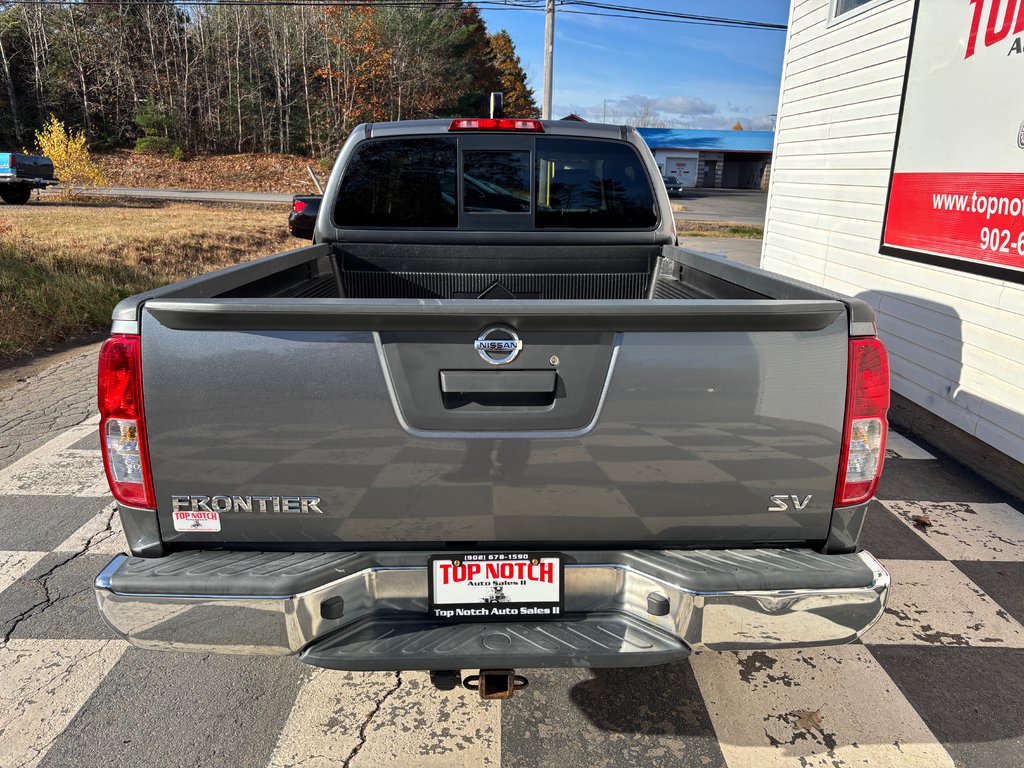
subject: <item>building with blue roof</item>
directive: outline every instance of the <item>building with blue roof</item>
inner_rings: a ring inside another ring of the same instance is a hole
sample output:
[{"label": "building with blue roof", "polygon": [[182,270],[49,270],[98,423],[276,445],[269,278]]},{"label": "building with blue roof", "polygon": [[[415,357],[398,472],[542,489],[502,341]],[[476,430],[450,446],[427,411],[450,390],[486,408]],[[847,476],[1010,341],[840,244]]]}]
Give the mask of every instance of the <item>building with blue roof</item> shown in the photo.
[{"label": "building with blue roof", "polygon": [[664,176],[677,178],[684,186],[753,189],[766,189],[770,172],[775,131],[748,131],[659,128],[637,128],[638,132],[651,149]]}]

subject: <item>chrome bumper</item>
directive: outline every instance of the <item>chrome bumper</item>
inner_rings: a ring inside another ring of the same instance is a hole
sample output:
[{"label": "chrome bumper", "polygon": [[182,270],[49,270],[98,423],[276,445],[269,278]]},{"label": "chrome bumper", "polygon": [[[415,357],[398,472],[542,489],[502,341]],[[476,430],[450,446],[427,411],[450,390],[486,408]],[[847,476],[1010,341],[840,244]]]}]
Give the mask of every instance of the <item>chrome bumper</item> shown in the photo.
[{"label": "chrome bumper", "polygon": [[[673,556],[680,562],[698,555],[731,565],[724,556],[733,555],[737,564],[756,563],[759,556],[777,558],[779,552],[806,552],[801,550],[739,550],[698,553],[623,553],[618,562],[590,562],[565,563],[565,606],[567,617],[604,612],[622,613],[681,640],[689,649],[740,650],[834,645],[850,642],[867,631],[884,612],[890,581],[884,568],[867,552],[842,557],[859,559],[858,567],[871,572],[864,586],[835,588],[730,590],[705,591],[693,588],[692,579],[672,577]],[[96,579],[95,590],[101,613],[112,628],[132,644],[146,649],[277,655],[295,654],[318,640],[374,616],[426,616],[427,605],[427,570],[425,565],[375,565],[344,573],[300,594],[278,595],[154,594],[117,592],[111,581],[130,558],[118,554]],[[668,614],[659,616],[648,613],[648,597],[654,592],[668,599]],[[333,619],[330,607],[340,605],[343,600],[343,615]]]}]

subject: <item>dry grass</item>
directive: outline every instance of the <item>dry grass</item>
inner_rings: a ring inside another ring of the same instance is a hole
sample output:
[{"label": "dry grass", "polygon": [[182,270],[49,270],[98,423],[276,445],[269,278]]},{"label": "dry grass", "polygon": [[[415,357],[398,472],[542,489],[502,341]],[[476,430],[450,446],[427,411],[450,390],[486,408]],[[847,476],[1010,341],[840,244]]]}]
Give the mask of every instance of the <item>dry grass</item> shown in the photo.
[{"label": "dry grass", "polygon": [[0,361],[10,361],[55,344],[109,328],[112,307],[124,297],[195,275],[285,249],[299,243],[286,234],[287,206],[236,207],[190,203],[116,203],[112,201],[81,201],[74,204],[46,201],[22,206],[0,206]]},{"label": "dry grass", "polygon": [[732,222],[692,221],[677,220],[678,236],[750,239],[758,239],[763,238],[763,227]]},{"label": "dry grass", "polygon": [[309,163],[324,182],[329,170],[313,160],[296,155],[251,153],[247,154],[198,156],[179,161],[163,155],[142,154],[127,150],[117,150],[96,155],[110,186],[119,187],[197,189],[225,191],[275,192],[297,194],[317,194],[305,166]]}]

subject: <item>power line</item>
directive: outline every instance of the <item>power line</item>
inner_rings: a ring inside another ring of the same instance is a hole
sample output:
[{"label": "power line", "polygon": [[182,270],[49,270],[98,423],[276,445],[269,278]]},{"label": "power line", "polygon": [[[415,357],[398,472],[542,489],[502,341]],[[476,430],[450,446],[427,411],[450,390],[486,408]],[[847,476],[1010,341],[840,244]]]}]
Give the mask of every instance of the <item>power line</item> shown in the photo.
[{"label": "power line", "polygon": [[[175,9],[183,7],[304,7],[327,8],[408,7],[453,7],[449,0],[363,0],[359,2],[338,2],[338,0],[175,0],[171,2],[167,0],[88,0],[84,2],[67,2],[67,0],[16,0],[8,8],[16,5],[79,8],[98,6],[141,7],[165,7]],[[473,4],[491,10],[534,10],[528,7],[513,7],[508,3],[492,0],[494,5],[486,0],[481,0]]]},{"label": "power line", "polygon": [[[302,7],[329,8],[378,8],[455,7],[451,0],[182,0],[178,3],[167,0],[89,0],[85,2],[70,2],[66,0],[18,0],[15,5],[73,8],[94,6],[141,7]],[[645,7],[596,2],[592,0],[556,0],[561,13],[584,16],[614,18],[705,26],[781,31],[786,29],[786,25],[752,20],[689,14]],[[545,11],[544,0],[476,0],[472,4],[480,8],[496,11]],[[576,6],[594,10],[580,10],[564,6]]]},{"label": "power line", "polygon": [[[76,2],[67,0],[17,0],[5,4],[10,8],[18,5],[47,6],[68,8],[102,6],[135,7],[165,7],[169,8],[190,7],[214,7],[219,6],[242,7],[311,7],[334,8],[399,7],[446,7],[457,9],[450,0],[81,0]],[[534,6],[523,6],[504,0],[477,0],[473,5],[486,7],[490,10],[534,10]]]},{"label": "power line", "polygon": [[[638,16],[615,13],[601,13],[590,11],[573,10],[560,8],[558,13],[605,18],[617,18],[666,23],[671,23],[705,27],[723,27],[737,29],[745,29],[777,31],[776,25],[746,24],[696,21],[697,20],[684,20],[668,18],[658,18],[647,16]],[[778,28],[783,31],[787,28],[783,26]]]},{"label": "power line", "polygon": [[564,0],[562,5],[573,5],[653,17],[663,20],[674,19],[681,21],[728,26],[741,26],[760,29],[785,30],[787,25],[759,21],[710,16],[654,9],[638,6],[633,6],[600,2],[593,0]]}]

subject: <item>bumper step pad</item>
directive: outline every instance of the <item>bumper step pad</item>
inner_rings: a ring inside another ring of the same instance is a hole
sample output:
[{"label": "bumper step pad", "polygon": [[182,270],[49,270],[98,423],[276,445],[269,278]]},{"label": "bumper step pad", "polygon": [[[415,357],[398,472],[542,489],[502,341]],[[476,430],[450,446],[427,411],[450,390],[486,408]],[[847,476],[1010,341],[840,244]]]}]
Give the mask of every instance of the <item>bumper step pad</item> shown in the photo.
[{"label": "bumper step pad", "polygon": [[96,579],[95,592],[102,615],[117,633],[142,648],[282,655],[300,653],[309,664],[345,670],[369,670],[651,665],[683,658],[692,650],[742,650],[833,645],[854,641],[882,615],[889,591],[889,576],[869,553],[826,555],[799,549],[762,550],[565,552],[564,615],[555,620],[445,624],[428,614],[428,552],[321,553],[183,552],[150,559],[116,556]]},{"label": "bumper step pad", "polygon": [[512,623],[441,624],[406,618],[372,618],[335,634],[307,648],[299,657],[303,662],[325,668],[354,671],[428,670],[432,669],[553,666],[578,667],[617,667],[654,665],[687,658],[690,649],[677,638],[626,615],[603,613],[555,621]]}]

